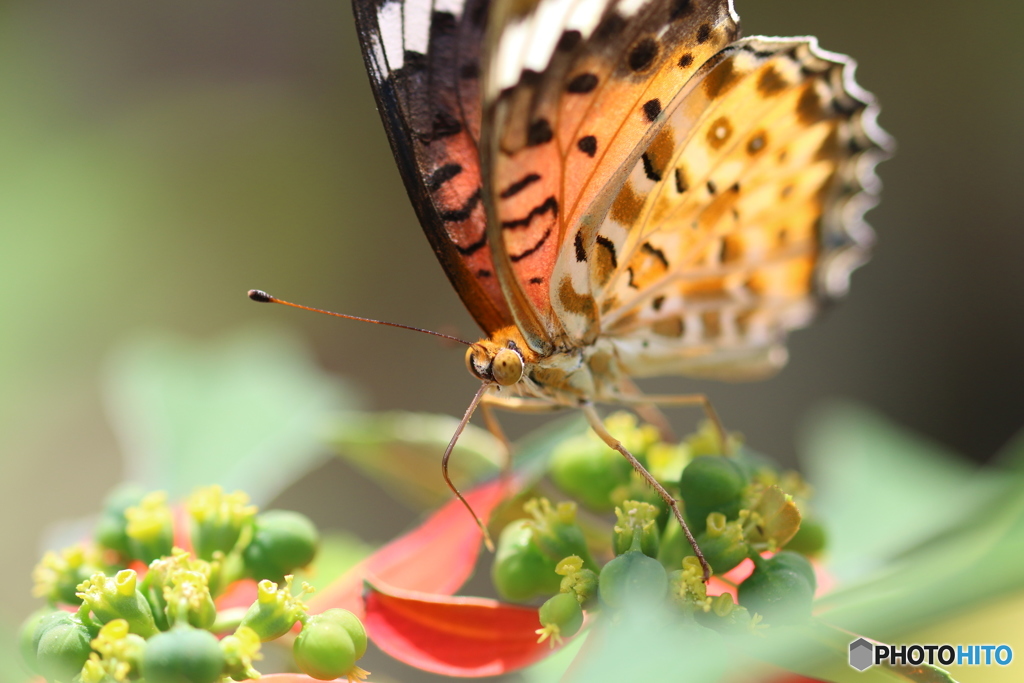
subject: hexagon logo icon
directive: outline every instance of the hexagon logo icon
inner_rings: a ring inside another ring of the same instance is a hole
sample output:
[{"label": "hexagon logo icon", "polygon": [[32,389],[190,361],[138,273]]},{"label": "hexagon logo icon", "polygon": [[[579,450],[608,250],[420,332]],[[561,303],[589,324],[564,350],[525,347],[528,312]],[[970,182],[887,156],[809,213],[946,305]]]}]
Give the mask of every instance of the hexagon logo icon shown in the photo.
[{"label": "hexagon logo icon", "polygon": [[873,665],[873,646],[870,642],[863,638],[859,638],[849,644],[849,665],[859,671],[863,671]]}]

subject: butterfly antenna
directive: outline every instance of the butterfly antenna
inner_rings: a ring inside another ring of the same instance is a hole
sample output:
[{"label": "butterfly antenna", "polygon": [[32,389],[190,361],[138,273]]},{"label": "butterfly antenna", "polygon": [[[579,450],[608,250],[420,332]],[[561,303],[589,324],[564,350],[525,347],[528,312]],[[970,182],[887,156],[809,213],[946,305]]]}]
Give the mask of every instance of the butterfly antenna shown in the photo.
[{"label": "butterfly antenna", "polygon": [[442,474],[449,488],[464,505],[471,515],[483,534],[483,540],[485,545],[490,552],[494,552],[496,548],[484,523],[475,512],[469,503],[451,480],[448,469],[449,458],[459,438],[482,399],[491,384],[485,381],[477,391],[466,412],[455,431],[446,449],[442,459]]},{"label": "butterfly antenna", "polygon": [[453,336],[421,328],[395,323],[349,315],[342,314],[326,310],[306,306],[279,299],[263,291],[254,289],[248,292],[249,299],[262,303],[274,303],[346,319],[384,325],[433,335],[471,347],[472,343]]}]

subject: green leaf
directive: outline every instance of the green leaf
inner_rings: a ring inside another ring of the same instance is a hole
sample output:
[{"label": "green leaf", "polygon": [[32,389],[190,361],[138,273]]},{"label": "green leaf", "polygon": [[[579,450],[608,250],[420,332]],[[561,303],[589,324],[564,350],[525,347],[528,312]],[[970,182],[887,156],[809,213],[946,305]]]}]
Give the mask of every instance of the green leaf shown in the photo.
[{"label": "green leaf", "polygon": [[912,629],[931,624],[960,612],[980,607],[986,601],[1011,595],[1024,589],[1024,572],[1020,572],[1020,558],[1024,556],[1024,476],[1005,477],[1006,490],[945,534],[907,552],[874,577],[848,586],[829,594],[817,602],[816,614],[847,629],[882,639],[895,637]]},{"label": "green leaf", "polygon": [[901,429],[864,408],[849,404],[834,404],[816,412],[804,432],[802,458],[808,479],[815,488],[814,507],[829,531],[830,570],[842,581],[862,576],[904,551],[963,519],[1003,487],[998,474],[976,468],[937,445]]},{"label": "green leaf", "polygon": [[748,640],[748,654],[804,675],[837,683],[957,683],[949,673],[937,666],[931,666],[926,663],[916,666],[898,666],[882,665],[872,666],[862,672],[849,666],[849,645],[860,636],[814,618],[807,626],[768,629],[765,637]]},{"label": "green leaf", "polygon": [[186,495],[196,486],[218,483],[229,490],[244,489],[258,504],[266,501],[319,463],[326,454],[321,438],[328,417],[353,403],[352,391],[317,368],[308,350],[292,335],[280,330],[256,328],[241,330],[212,341],[201,343],[166,334],[149,334],[126,343],[111,356],[105,375],[106,404],[126,460],[127,479],[170,492],[172,500]]}]

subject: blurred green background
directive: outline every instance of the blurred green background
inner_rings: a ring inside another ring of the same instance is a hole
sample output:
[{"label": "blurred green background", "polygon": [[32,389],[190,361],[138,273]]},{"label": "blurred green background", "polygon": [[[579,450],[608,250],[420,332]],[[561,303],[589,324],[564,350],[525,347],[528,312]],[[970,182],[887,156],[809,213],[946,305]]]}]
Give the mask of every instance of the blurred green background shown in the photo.
[{"label": "blurred green background", "polygon": [[[112,349],[142,331],[162,330],[202,340],[255,324],[289,328],[308,341],[322,367],[355,383],[369,407],[461,414],[476,385],[463,368],[462,352],[428,337],[253,304],[244,295],[253,286],[302,303],[474,337],[477,331],[436,263],[411,211],[378,119],[356,42],[350,8],[345,1],[62,2],[35,0],[0,4],[0,451],[0,516],[5,554],[0,573],[5,588],[0,622],[19,618],[32,608],[29,574],[49,524],[95,512],[105,491],[122,476],[120,450],[104,412],[100,375]],[[982,6],[948,0],[833,0],[739,1],[745,34],[818,35],[824,47],[857,57],[859,81],[882,100],[882,125],[899,140],[898,155],[881,167],[885,201],[868,216],[880,236],[874,258],[854,279],[851,298],[791,341],[791,363],[779,377],[759,384],[729,386],[670,378],[647,384],[654,391],[708,391],[728,425],[763,451],[792,462],[801,418],[828,396],[851,397],[975,460],[987,459],[1019,428],[1024,410],[1024,234],[1020,199],[1024,145],[1024,60],[1018,46],[1024,13],[1020,0],[994,0]],[[365,535],[375,543],[403,528],[412,517],[342,466],[334,465],[290,490],[287,503],[361,529],[364,521],[339,513],[393,515]],[[698,416],[680,411],[672,417],[686,429]],[[514,433],[540,421],[511,419]]]}]

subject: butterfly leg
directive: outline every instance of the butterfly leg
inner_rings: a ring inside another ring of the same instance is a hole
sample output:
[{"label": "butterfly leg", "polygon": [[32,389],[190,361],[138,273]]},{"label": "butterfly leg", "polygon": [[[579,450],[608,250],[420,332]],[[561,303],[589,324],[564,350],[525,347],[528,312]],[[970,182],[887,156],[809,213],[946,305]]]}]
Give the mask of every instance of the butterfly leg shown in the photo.
[{"label": "butterfly leg", "polygon": [[442,457],[442,471],[443,477],[449,488],[453,493],[463,504],[472,516],[482,532],[485,545],[492,553],[496,550],[486,526],[475,512],[470,504],[451,480],[448,467],[450,457],[457,442],[476,409],[485,397],[492,385],[485,382],[477,391],[452,437]]},{"label": "butterfly leg", "polygon": [[731,455],[727,433],[717,412],[707,396],[703,394],[675,395],[630,395],[626,394],[617,398],[615,402],[632,406],[649,405],[674,406],[698,406],[702,408],[706,416],[712,423],[720,440],[724,454]]},{"label": "butterfly leg", "polygon": [[624,456],[631,465],[659,495],[669,507],[680,525],[703,569],[704,581],[708,581],[711,575],[711,569],[683,517],[677,501],[631,453],[616,439],[607,431],[592,403],[587,402],[581,405],[581,409],[595,433],[611,448]]}]

